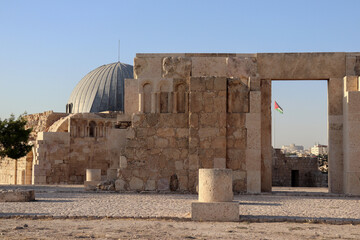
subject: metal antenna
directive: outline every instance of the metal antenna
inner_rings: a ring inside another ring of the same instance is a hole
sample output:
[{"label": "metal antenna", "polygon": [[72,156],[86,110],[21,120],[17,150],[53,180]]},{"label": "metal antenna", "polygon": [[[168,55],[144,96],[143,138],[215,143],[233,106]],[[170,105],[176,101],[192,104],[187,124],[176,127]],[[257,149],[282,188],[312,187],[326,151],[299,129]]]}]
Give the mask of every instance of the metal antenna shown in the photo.
[{"label": "metal antenna", "polygon": [[120,40],[118,40],[118,62],[120,62]]}]

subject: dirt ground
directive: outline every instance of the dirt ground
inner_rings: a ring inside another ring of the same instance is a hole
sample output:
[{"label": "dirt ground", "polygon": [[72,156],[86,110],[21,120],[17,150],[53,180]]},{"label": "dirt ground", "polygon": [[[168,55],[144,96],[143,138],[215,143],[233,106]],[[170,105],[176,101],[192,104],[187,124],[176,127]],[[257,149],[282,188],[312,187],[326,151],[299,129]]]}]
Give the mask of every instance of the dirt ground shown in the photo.
[{"label": "dirt ground", "polygon": [[162,220],[113,219],[94,220],[74,219],[70,220],[66,219],[57,220],[40,220],[18,219],[13,218],[11,219],[0,219],[0,239],[360,239],[360,225],[338,225],[306,223],[288,223],[284,222],[276,223],[250,223],[246,222],[234,223],[202,222]]}]

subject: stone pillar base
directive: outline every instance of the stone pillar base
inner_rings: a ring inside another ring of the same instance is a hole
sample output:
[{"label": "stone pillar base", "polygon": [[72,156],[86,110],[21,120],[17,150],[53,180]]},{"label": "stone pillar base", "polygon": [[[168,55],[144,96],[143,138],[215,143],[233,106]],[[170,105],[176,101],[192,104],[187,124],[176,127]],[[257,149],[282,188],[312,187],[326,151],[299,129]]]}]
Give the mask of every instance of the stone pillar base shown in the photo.
[{"label": "stone pillar base", "polygon": [[86,181],[85,180],[84,185],[85,190],[96,190],[98,184],[102,182],[100,181]]},{"label": "stone pillar base", "polygon": [[231,202],[192,202],[192,211],[191,215],[193,221],[212,221],[231,222],[235,222],[239,221],[239,202],[235,202],[233,201]]},{"label": "stone pillar base", "polygon": [[7,191],[0,191],[0,202],[24,202],[35,201],[35,191],[33,190],[9,190]]}]

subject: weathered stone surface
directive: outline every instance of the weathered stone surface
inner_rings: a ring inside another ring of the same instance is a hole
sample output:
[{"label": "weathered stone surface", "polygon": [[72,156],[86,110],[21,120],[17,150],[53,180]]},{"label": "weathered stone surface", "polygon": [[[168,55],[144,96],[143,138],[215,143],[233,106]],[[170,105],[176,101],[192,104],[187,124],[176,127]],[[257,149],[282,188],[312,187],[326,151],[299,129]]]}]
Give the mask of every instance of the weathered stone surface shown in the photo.
[{"label": "weathered stone surface", "polygon": [[227,58],[225,57],[205,57],[207,58],[201,57],[193,57],[192,60],[192,76],[194,77],[209,76],[215,76],[219,77],[223,76],[227,76],[227,72],[226,63]]},{"label": "weathered stone surface", "polygon": [[199,202],[230,202],[233,200],[232,181],[232,170],[228,169],[199,169]]},{"label": "weathered stone surface", "polygon": [[199,167],[199,158],[197,154],[191,154],[193,155],[189,155],[189,169],[192,170],[197,170]]},{"label": "weathered stone surface", "polygon": [[360,54],[353,54],[347,53],[346,56],[346,75],[349,76],[353,76],[355,75],[359,76],[360,74]]},{"label": "weathered stone surface", "polygon": [[129,186],[131,190],[142,190],[144,186],[144,184],[143,180],[140,180],[142,179],[136,177],[132,177],[129,183]]},{"label": "weathered stone surface", "polygon": [[86,181],[101,181],[101,169],[86,169]]},{"label": "weathered stone surface", "polygon": [[22,190],[16,189],[18,190],[0,190],[0,202],[24,202],[35,201],[35,191],[33,190]]},{"label": "weathered stone surface", "polygon": [[138,81],[134,79],[125,79],[124,102],[124,106],[125,112],[126,114],[130,114],[137,113],[139,110],[139,95],[134,93],[138,91]]},{"label": "weathered stone surface", "polygon": [[355,75],[359,76],[360,74],[360,56],[358,56],[360,55],[356,56],[356,58],[354,66],[354,75]]},{"label": "weathered stone surface", "polygon": [[153,191],[156,190],[156,185],[155,180],[147,180],[145,186],[145,190],[149,191]]},{"label": "weathered stone surface", "polygon": [[178,176],[179,180],[179,189],[182,191],[189,191],[188,181],[189,177],[186,175],[180,175]]},{"label": "weathered stone surface", "polygon": [[250,90],[248,86],[243,83],[240,79],[229,79],[228,82],[228,97],[227,95],[228,101],[228,112],[233,113],[245,113],[249,112],[249,94]]},{"label": "weathered stone surface", "polygon": [[187,138],[189,135],[189,129],[187,128],[180,128],[176,129],[176,137],[181,138]]},{"label": "weathered stone surface", "polygon": [[345,173],[345,193],[351,195],[360,195],[360,172],[356,171],[350,171]]},{"label": "weathered stone surface", "polygon": [[247,173],[247,192],[250,193],[260,193],[261,191],[261,170],[248,170]]},{"label": "weathered stone surface", "polygon": [[144,77],[150,78],[148,77],[160,78],[161,76],[162,63],[162,59],[157,57],[153,57],[155,58],[135,58],[134,61],[134,78],[136,79]]},{"label": "weathered stone surface", "polygon": [[199,128],[199,133],[198,133],[201,140],[206,139],[204,138],[214,137],[218,136],[219,132],[219,129],[217,128],[201,128],[200,130]]},{"label": "weathered stone surface", "polygon": [[243,193],[247,191],[246,180],[247,179],[240,179],[236,180],[233,180],[233,191],[236,193]]},{"label": "weathered stone surface", "polygon": [[170,186],[169,183],[169,179],[167,178],[162,178],[158,180],[157,184],[158,190],[163,191],[168,191]]},{"label": "weathered stone surface", "polygon": [[227,75],[228,77],[241,78],[247,78],[251,76],[256,76],[257,74],[257,59],[254,57],[250,58],[244,57],[230,57],[228,58],[227,59]]},{"label": "weathered stone surface", "polygon": [[250,91],[249,95],[250,99],[250,113],[260,113],[261,111],[261,91]]},{"label": "weathered stone surface", "polygon": [[120,156],[120,161],[119,165],[120,169],[126,169],[127,167],[127,160],[125,156]]},{"label": "weathered stone surface", "polygon": [[117,179],[115,182],[115,190],[118,191],[122,191],[126,190],[125,187],[125,181],[121,179]]},{"label": "weathered stone surface", "polygon": [[345,62],[345,53],[258,53],[257,58],[259,75],[263,78],[268,79],[328,79],[332,77],[336,78],[339,77],[341,78],[346,75]]},{"label": "weathered stone surface", "polygon": [[263,79],[261,82],[261,192],[272,192],[272,166],[273,162],[271,136],[271,126],[272,122],[271,115],[271,80],[267,79]]},{"label": "weathered stone surface", "polygon": [[161,128],[159,129],[158,129],[156,134],[158,135],[156,136],[163,137],[168,137],[175,136],[175,130],[172,128]]},{"label": "weathered stone surface", "polygon": [[115,181],[117,178],[117,169],[108,169],[107,172],[107,180],[111,181]]},{"label": "weathered stone surface", "polygon": [[217,77],[216,79],[215,77],[213,84],[214,84],[213,86],[215,91],[226,91],[227,87],[227,78],[221,77]]},{"label": "weathered stone surface", "polygon": [[214,166],[212,167],[217,168],[224,168],[225,170],[226,166],[226,159],[224,158],[214,158]]},{"label": "weathered stone surface", "polygon": [[175,169],[178,170],[183,170],[184,166],[183,165],[183,161],[176,161],[175,164]]},{"label": "weathered stone surface", "polygon": [[191,64],[191,58],[177,57],[176,56],[172,57],[168,56],[170,57],[164,57],[162,61],[162,76],[166,78],[185,78],[190,76],[191,72],[192,65]]}]

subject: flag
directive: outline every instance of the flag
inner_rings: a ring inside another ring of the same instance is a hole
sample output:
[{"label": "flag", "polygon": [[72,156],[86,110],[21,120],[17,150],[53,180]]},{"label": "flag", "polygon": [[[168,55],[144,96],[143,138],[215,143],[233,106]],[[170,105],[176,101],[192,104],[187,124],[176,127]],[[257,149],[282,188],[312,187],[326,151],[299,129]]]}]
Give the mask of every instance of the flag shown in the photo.
[{"label": "flag", "polygon": [[277,102],[275,100],[274,106],[275,110],[276,110],[282,114],[283,114],[283,109],[279,106]]}]

